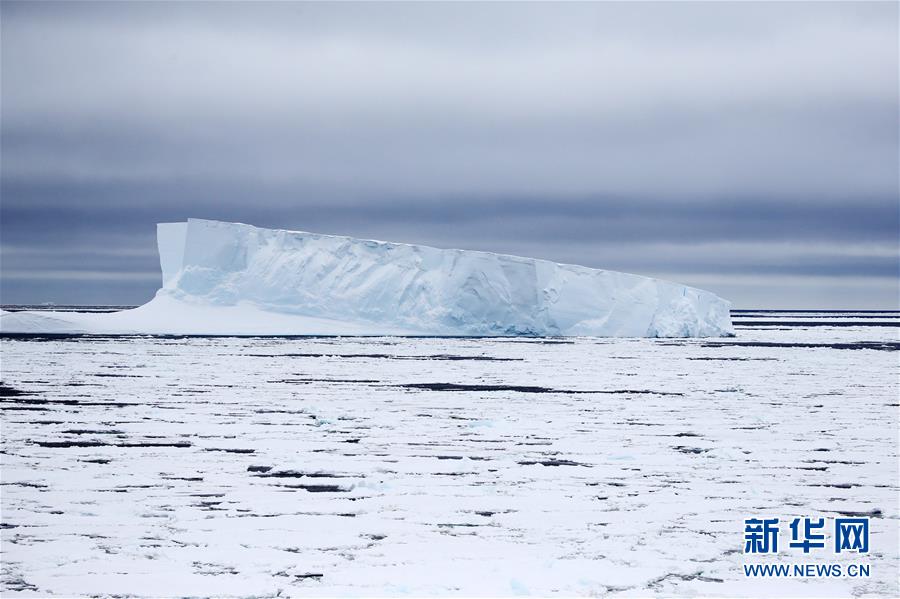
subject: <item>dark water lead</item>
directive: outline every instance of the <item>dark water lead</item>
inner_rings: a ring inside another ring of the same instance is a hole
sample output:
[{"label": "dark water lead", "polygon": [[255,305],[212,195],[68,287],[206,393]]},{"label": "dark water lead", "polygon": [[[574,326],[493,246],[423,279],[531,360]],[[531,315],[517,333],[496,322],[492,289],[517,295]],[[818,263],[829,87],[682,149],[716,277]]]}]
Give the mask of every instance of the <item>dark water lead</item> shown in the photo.
[{"label": "dark water lead", "polygon": [[725,341],[721,342],[711,341],[706,341],[701,344],[702,347],[719,348],[732,346],[739,347],[757,347],[808,348],[812,349],[819,348],[845,350],[864,350],[887,351],[900,351],[900,342],[878,341],[867,342],[869,341],[834,343],[816,343],[782,342],[744,341]]},{"label": "dark water lead", "polygon": [[467,392],[499,392],[508,391],[526,393],[590,394],[645,394],[662,395],[683,396],[683,393],[648,390],[579,390],[559,389],[537,386],[503,385],[479,384],[433,383],[409,383],[405,384],[392,385],[395,387],[436,391]]}]

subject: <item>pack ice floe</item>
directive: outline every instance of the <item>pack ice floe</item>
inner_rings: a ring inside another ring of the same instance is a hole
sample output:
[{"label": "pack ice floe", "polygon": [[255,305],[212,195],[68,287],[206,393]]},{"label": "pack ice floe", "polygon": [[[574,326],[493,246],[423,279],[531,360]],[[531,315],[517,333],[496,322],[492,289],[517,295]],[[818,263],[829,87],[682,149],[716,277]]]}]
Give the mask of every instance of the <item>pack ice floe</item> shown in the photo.
[{"label": "pack ice floe", "polygon": [[0,326],[3,333],[194,334],[285,335],[588,336],[619,337],[704,337],[733,335],[729,302],[710,292],[654,278],[516,256],[377,241],[295,231],[265,229],[243,224],[189,218],[186,222],[156,225],[163,285],[150,302],[138,308],[111,313],[43,312],[2,312]]}]

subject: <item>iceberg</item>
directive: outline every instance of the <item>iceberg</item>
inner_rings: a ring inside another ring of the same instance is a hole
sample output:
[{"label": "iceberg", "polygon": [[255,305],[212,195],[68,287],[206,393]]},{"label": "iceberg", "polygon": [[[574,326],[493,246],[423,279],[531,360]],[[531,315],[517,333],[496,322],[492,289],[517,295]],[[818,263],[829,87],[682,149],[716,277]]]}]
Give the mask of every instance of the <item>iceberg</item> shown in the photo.
[{"label": "iceberg", "polygon": [[438,248],[295,231],[265,229],[243,224],[189,218],[186,222],[156,225],[163,286],[149,303],[134,309],[111,313],[41,312],[3,312],[0,316],[0,330],[4,333],[186,334],[207,335],[360,335],[689,337],[733,336],[729,302],[707,291],[648,277],[496,253]]}]

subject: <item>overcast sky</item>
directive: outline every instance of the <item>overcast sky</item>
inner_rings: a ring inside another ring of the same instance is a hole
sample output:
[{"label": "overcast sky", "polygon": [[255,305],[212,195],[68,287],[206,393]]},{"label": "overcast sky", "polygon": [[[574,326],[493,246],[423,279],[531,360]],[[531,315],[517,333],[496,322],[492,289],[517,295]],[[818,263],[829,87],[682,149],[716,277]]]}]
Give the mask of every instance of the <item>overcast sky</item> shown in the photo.
[{"label": "overcast sky", "polygon": [[898,308],[898,3],[418,3],[2,3],[2,197],[0,201],[0,302],[144,303],[160,283],[154,223],[195,217],[447,247],[498,251],[668,278],[718,292],[739,307]]}]

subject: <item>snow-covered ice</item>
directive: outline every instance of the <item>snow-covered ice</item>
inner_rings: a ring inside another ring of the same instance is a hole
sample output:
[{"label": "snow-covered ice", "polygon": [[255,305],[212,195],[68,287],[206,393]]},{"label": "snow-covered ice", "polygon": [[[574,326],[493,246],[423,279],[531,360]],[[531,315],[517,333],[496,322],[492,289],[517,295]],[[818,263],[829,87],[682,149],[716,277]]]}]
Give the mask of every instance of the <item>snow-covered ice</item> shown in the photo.
[{"label": "snow-covered ice", "polygon": [[[738,338],[709,340],[558,338],[303,338],[7,337],[2,342],[2,595],[65,596],[522,595],[898,596],[897,314],[870,319],[802,314],[779,317],[766,314],[737,318]],[[750,558],[742,554],[744,518],[836,517],[842,514],[871,515],[871,551],[866,557],[822,551]],[[871,578],[747,580],[742,563],[870,563]],[[813,322],[809,326],[757,324],[777,319]]]},{"label": "snow-covered ice", "polygon": [[675,283],[641,276],[487,252],[454,250],[290,231],[264,229],[242,224],[193,219],[183,223],[158,224],[158,240],[163,286],[151,302],[136,309],[111,314],[99,313],[18,312],[0,314],[0,330],[6,332],[226,334],[389,335],[488,336],[513,335],[545,335],[627,337],[711,337],[731,335],[730,304],[712,293]]}]

